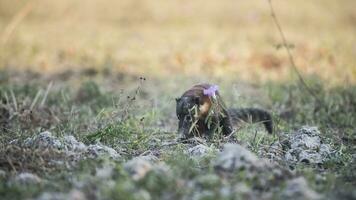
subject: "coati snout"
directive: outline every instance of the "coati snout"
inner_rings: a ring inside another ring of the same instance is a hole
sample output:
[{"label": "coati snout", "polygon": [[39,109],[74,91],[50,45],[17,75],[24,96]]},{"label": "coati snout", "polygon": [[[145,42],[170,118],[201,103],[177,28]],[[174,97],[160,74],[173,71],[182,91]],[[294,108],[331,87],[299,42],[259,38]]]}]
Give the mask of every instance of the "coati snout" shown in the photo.
[{"label": "coati snout", "polygon": [[199,107],[200,101],[200,97],[196,96],[190,96],[184,97],[184,96],[180,98],[176,98],[176,113],[179,121],[178,128],[178,134],[182,137],[187,137],[191,134],[190,133],[189,131],[193,124],[197,116],[196,114],[197,114],[195,109]]},{"label": "coati snout", "polygon": [[176,99],[176,113],[179,121],[178,126],[178,133],[181,138],[189,138],[195,136],[201,137],[202,136],[212,136],[216,131],[220,132],[224,135],[228,135],[233,132],[232,122],[237,123],[241,121],[262,122],[269,133],[272,133],[272,119],[270,114],[266,110],[252,108],[232,109],[227,110],[223,101],[222,100],[218,91],[214,91],[213,96],[206,95],[206,91],[216,86],[208,84],[199,84],[192,87],[192,88],[183,93],[181,97]]}]

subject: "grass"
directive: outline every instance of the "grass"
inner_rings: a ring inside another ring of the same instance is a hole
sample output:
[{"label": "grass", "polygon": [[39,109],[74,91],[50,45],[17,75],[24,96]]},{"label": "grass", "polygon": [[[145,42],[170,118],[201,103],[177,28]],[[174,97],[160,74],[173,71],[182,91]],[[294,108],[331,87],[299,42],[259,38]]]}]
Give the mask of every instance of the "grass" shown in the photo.
[{"label": "grass", "polygon": [[[8,198],[16,196],[17,198],[34,197],[45,191],[58,191],[67,192],[79,182],[86,182],[81,190],[108,198],[119,199],[141,199],[148,195],[152,198],[163,198],[167,196],[174,198],[182,198],[186,195],[198,195],[187,184],[194,180],[195,187],[208,198],[226,198],[217,190],[211,188],[222,188],[241,183],[253,188],[262,187],[263,183],[241,172],[225,181],[217,180],[212,161],[216,155],[214,151],[202,158],[193,158],[185,153],[187,146],[183,144],[168,146],[162,145],[175,140],[176,122],[174,114],[174,105],[151,108],[147,106],[153,97],[146,86],[149,82],[141,83],[140,78],[135,81],[121,82],[132,90],[112,92],[103,85],[100,73],[87,81],[84,74],[80,75],[81,82],[79,87],[71,87],[73,81],[78,82],[77,77],[61,83],[61,88],[54,84],[43,106],[35,105],[30,113],[26,112],[40,90],[44,91],[47,85],[45,76],[22,84],[11,82],[22,73],[11,74],[9,80],[1,85],[2,98],[12,92],[17,102],[18,112],[14,108],[14,101],[10,97],[6,105],[12,117],[8,124],[8,129],[4,130],[1,139],[2,153],[6,154],[15,164],[14,169],[6,160],[2,160],[1,169],[10,174],[3,180],[11,179],[9,175],[24,171],[40,174],[47,182],[39,185],[27,186],[2,184],[0,193]],[[318,167],[308,166],[300,166],[295,169],[298,174],[306,177],[312,187],[321,193],[335,195],[352,195],[352,190],[341,188],[350,188],[354,185],[352,156],[354,143],[352,126],[356,117],[345,111],[351,111],[356,108],[353,102],[356,93],[353,87],[326,87],[321,80],[312,85],[327,107],[315,108],[317,104],[305,90],[300,89],[299,83],[278,84],[273,82],[262,86],[261,96],[265,95],[270,99],[263,107],[269,107],[274,113],[275,124],[277,133],[288,132],[307,124],[317,126],[321,129],[325,141],[333,146],[336,150],[335,158],[326,163],[321,171]],[[42,165],[46,158],[55,158],[55,153],[42,154],[34,149],[24,150],[29,156],[15,156],[23,151],[17,152],[8,143],[15,139],[21,140],[44,130],[49,130],[59,136],[70,134],[88,144],[98,141],[115,149],[123,155],[122,161],[114,161],[90,159],[81,162],[76,166],[55,168],[50,165]],[[151,172],[143,180],[135,181],[123,170],[124,161],[148,153],[159,155],[159,159],[170,167],[168,172]],[[246,124],[233,137],[254,152],[267,147],[277,140],[279,136],[266,134],[261,124]],[[106,163],[111,163],[115,168],[114,173],[109,180],[115,187],[106,187],[107,179],[103,180],[95,176],[95,171]],[[247,106],[256,104],[233,94],[226,93],[226,97]],[[162,99],[175,99],[170,89],[156,88],[156,92],[162,95]],[[213,140],[208,145],[220,149],[224,142],[220,140]],[[45,120],[41,116],[60,119],[59,121]],[[226,90],[228,83],[222,82],[222,90]],[[149,81],[165,82],[166,80],[158,79]],[[50,110],[47,115],[42,115],[45,109]],[[283,181],[276,185],[283,189]],[[26,165],[16,165],[16,163],[23,163]],[[61,170],[59,174],[55,174],[57,170]],[[28,115],[26,120],[21,120]],[[270,106],[269,101],[273,102]]]}]

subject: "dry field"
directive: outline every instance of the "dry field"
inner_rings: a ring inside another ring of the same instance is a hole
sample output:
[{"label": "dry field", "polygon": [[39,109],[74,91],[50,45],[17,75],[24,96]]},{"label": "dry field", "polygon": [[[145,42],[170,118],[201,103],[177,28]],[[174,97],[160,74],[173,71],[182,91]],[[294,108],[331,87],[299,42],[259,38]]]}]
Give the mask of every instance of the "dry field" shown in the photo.
[{"label": "dry field", "polygon": [[[34,0],[26,2],[18,0],[0,0],[0,6],[1,67],[16,69],[29,69],[42,72],[58,72],[66,69],[89,68],[103,69],[108,68],[131,74],[151,76],[165,76],[173,74],[182,76],[225,77],[246,81],[287,80],[291,78],[290,64],[286,52],[281,46],[281,39],[271,17],[267,0],[241,1],[230,0],[166,1],[129,0],[111,1],[92,0],[88,1],[74,0],[53,1],[49,0]],[[297,1],[285,1],[277,0],[273,2],[278,17],[294,55],[298,68],[306,75],[316,75],[330,83],[341,84],[355,83],[356,75],[356,16],[355,12],[356,2],[352,0],[335,1],[331,0]]]}]

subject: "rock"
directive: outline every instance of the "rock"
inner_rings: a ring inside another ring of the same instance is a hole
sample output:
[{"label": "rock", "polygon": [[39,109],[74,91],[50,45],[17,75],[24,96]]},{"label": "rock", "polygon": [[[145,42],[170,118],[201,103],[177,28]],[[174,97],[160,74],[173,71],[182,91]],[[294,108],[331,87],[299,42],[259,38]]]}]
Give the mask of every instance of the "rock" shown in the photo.
[{"label": "rock", "polygon": [[0,179],[2,179],[6,178],[6,172],[5,171],[0,169]]},{"label": "rock", "polygon": [[78,161],[85,158],[95,158],[103,156],[107,156],[113,159],[117,159],[121,157],[114,149],[104,145],[100,144],[100,143],[87,146],[81,142],[77,141],[75,137],[71,135],[64,136],[62,140],[52,135],[52,133],[45,131],[31,138],[27,138],[24,142],[24,146],[29,148],[52,149],[56,149],[61,151],[65,153],[66,155],[71,156],[73,161]]},{"label": "rock", "polygon": [[319,130],[315,127],[303,127],[303,128],[299,130],[290,137],[289,138],[290,144],[291,142],[291,148],[293,149],[298,148],[302,148],[314,150],[318,148],[321,144],[320,134]]},{"label": "rock", "polygon": [[170,170],[168,166],[165,163],[161,162],[153,164],[150,161],[146,160],[144,156],[140,156],[134,158],[130,160],[124,164],[124,169],[130,174],[134,181],[135,180],[139,180],[145,177],[148,172],[153,171],[158,173],[156,174],[168,175],[169,170]]},{"label": "rock", "polygon": [[257,199],[253,197],[253,194],[251,188],[249,187],[244,183],[240,183],[235,186],[234,186],[233,190],[235,194],[239,194],[239,196],[243,197],[245,199]]},{"label": "rock", "polygon": [[302,150],[301,152],[300,150],[298,161],[304,163],[308,164],[311,163],[322,163],[323,161],[322,162],[322,157],[320,153],[312,151],[313,150]]},{"label": "rock", "polygon": [[159,160],[157,156],[150,154],[149,155],[139,156],[140,158],[147,161],[151,163],[157,162]]},{"label": "rock", "polygon": [[36,200],[69,200],[67,199],[74,200],[85,200],[87,199],[84,194],[84,193],[78,190],[74,189],[68,193],[52,192],[45,192],[40,195]]},{"label": "rock", "polygon": [[270,147],[264,148],[259,149],[258,154],[260,157],[264,157],[269,159],[271,161],[279,161],[283,160],[284,156],[284,152],[282,144],[278,141],[277,141],[273,143],[269,146]]},{"label": "rock", "polygon": [[67,151],[81,152],[86,150],[86,145],[81,142],[78,142],[74,136],[70,135],[66,136],[64,136],[63,145],[64,143],[64,149],[65,147]]},{"label": "rock", "polygon": [[258,168],[263,166],[267,163],[260,159],[254,154],[245,148],[238,144],[225,144],[222,152],[219,153],[215,162],[215,168],[219,170],[227,171],[231,172],[237,170],[254,168]]},{"label": "rock", "polygon": [[214,174],[207,174],[200,176],[195,179],[196,184],[197,184],[205,188],[213,188],[218,185],[220,184],[220,177],[218,175]]},{"label": "rock", "polygon": [[42,181],[43,180],[36,175],[31,173],[23,172],[25,173],[21,173],[17,175],[14,179],[15,182],[23,185],[40,184]]},{"label": "rock", "polygon": [[90,145],[88,146],[86,151],[86,155],[91,158],[96,158],[102,156],[107,156],[113,159],[117,159],[121,157],[114,149],[107,146],[103,145],[99,143],[98,144]]},{"label": "rock", "polygon": [[68,198],[65,199],[78,200],[85,200],[87,199],[84,194],[84,193],[78,190],[74,189],[73,190],[72,189],[68,195]]},{"label": "rock", "polygon": [[80,152],[85,151],[86,147],[82,142],[78,142],[75,138],[75,137],[70,135],[62,137],[64,139],[60,139],[54,136],[53,136],[51,132],[45,131],[31,138],[27,138],[24,142],[24,146],[30,148],[46,148],[62,150],[65,152],[69,153],[74,152]]},{"label": "rock", "polygon": [[331,149],[330,145],[326,144],[322,144],[321,138],[320,136],[320,132],[317,127],[304,127],[289,136],[288,139],[290,147],[285,154],[285,160],[293,164],[300,162],[314,164],[321,164],[329,159],[332,150]]},{"label": "rock", "polygon": [[205,155],[209,152],[213,150],[209,147],[205,145],[201,144],[200,144],[198,145],[197,145],[188,149],[188,151],[189,155],[197,157],[201,157]]},{"label": "rock", "polygon": [[135,191],[134,198],[134,199],[147,200],[151,200],[152,198],[151,199],[151,195],[148,191],[141,189],[139,189],[136,193]]},{"label": "rock", "polygon": [[42,193],[38,198],[35,199],[38,200],[64,200],[68,197],[63,193],[55,192],[46,192]]},{"label": "rock", "polygon": [[105,164],[104,166],[100,168],[96,168],[96,172],[95,176],[101,179],[107,179],[111,178],[113,173],[114,167],[113,165]]},{"label": "rock", "polygon": [[45,131],[31,138],[27,138],[24,142],[25,147],[32,148],[51,148],[62,149],[63,146],[61,141],[50,133],[51,132]]},{"label": "rock", "polygon": [[281,195],[281,199],[285,199],[304,200],[314,200],[321,199],[321,196],[310,188],[307,184],[306,180],[302,177],[300,177],[291,180],[287,182],[286,188],[284,190]]},{"label": "rock", "polygon": [[134,181],[135,180],[139,180],[146,176],[147,173],[152,170],[153,167],[150,162],[143,159],[139,157],[137,157],[133,159],[124,164],[124,169],[130,174]]},{"label": "rock", "polygon": [[286,162],[291,166],[299,163],[316,164],[321,164],[328,160],[331,156],[333,152],[332,147],[328,144],[323,144],[321,137],[321,134],[317,127],[309,127],[305,126],[300,129],[290,134],[285,136],[281,141],[277,141],[267,148],[261,149],[259,151],[259,155],[267,158],[273,161],[282,162]]}]

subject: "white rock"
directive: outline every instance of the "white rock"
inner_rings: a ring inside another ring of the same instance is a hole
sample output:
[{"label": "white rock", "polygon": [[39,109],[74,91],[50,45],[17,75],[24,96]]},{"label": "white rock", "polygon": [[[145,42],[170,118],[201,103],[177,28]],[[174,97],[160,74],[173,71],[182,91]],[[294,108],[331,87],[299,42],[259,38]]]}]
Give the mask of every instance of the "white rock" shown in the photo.
[{"label": "white rock", "polygon": [[83,192],[79,191],[80,190],[73,189],[73,191],[72,189],[68,195],[68,198],[66,199],[77,200],[85,200],[87,199],[84,194]]},{"label": "white rock", "polygon": [[[104,145],[100,144],[100,143],[87,146],[84,143],[77,141],[75,137],[71,135],[67,135],[60,139],[52,135],[52,133],[45,131],[33,137],[27,138],[24,142],[25,147],[37,148],[56,149],[64,152],[67,156],[71,158],[71,161],[75,162],[87,158],[95,158],[103,156],[107,156],[113,159],[117,159],[121,157],[119,153],[117,153],[114,149]],[[61,161],[55,161],[54,159],[53,163],[61,164]]]},{"label": "white rock", "polygon": [[248,169],[252,167],[261,167],[265,165],[266,163],[262,160],[260,159],[254,154],[245,148],[238,144],[225,144],[224,147],[223,151],[219,153],[215,162],[215,166],[217,169],[221,169],[225,171],[232,171],[242,169]]},{"label": "white rock", "polygon": [[0,179],[7,177],[6,176],[6,172],[5,171],[0,169]]},{"label": "white rock", "polygon": [[306,134],[300,134],[300,132],[296,132],[298,133],[296,134],[291,137],[290,136],[291,148],[299,148],[297,147],[312,149],[317,149],[320,145],[321,144],[320,137],[318,136],[310,136]]},{"label": "white rock", "polygon": [[299,159],[297,159],[301,162],[310,163],[321,163],[323,162],[321,154],[314,151],[306,150],[302,151],[301,151],[299,155]]},{"label": "white rock", "polygon": [[158,157],[151,154],[143,156],[139,156],[140,158],[150,162],[151,163],[157,162],[159,160]]},{"label": "white rock", "polygon": [[148,172],[153,171],[164,176],[169,174],[170,170],[170,168],[163,162],[154,163],[153,161],[150,161],[145,158],[145,156],[140,156],[132,159],[128,161],[124,164],[124,169],[132,176],[133,180],[139,180],[145,177]]},{"label": "white rock", "polygon": [[110,165],[107,164],[100,168],[96,168],[96,177],[100,178],[101,179],[108,179],[112,177],[114,166]]},{"label": "white rock", "polygon": [[35,199],[38,200],[66,200],[67,196],[63,193],[55,192],[46,192],[42,193],[38,198]]},{"label": "white rock", "polygon": [[113,159],[117,159],[121,157],[114,149],[107,146],[103,145],[99,143],[98,144],[90,145],[87,147],[86,154],[89,156],[87,157],[96,158],[102,156],[107,156]]},{"label": "white rock", "polygon": [[38,184],[42,182],[42,179],[40,178],[36,175],[31,173],[24,172],[19,174],[14,178],[15,182],[26,185],[34,184]]},{"label": "white rock", "polygon": [[71,151],[79,152],[87,150],[86,149],[86,145],[81,142],[78,142],[74,136],[70,135],[66,136],[64,136],[63,142],[66,149],[66,150]]},{"label": "white rock", "polygon": [[291,180],[287,182],[287,185],[281,195],[283,200],[284,199],[302,200],[306,200],[306,199],[310,200],[314,200],[321,199],[321,196],[309,187],[306,181],[303,177],[299,177]]},{"label": "white rock", "polygon": [[320,136],[321,134],[320,129],[319,131],[318,127],[314,126],[303,126],[302,128],[298,130],[298,133],[301,134],[305,134],[311,136]]},{"label": "white rock", "polygon": [[124,164],[124,169],[132,176],[133,180],[139,180],[145,177],[148,172],[152,170],[153,167],[150,162],[138,157],[131,160]]},{"label": "white rock", "polygon": [[322,144],[320,136],[320,132],[317,127],[308,127],[304,126],[299,130],[288,136],[288,140],[290,144],[290,149],[286,153],[284,157],[287,162],[294,163],[303,162],[307,163],[316,164],[321,164],[327,160],[328,160],[332,152],[330,145],[326,144]]},{"label": "white rock", "polygon": [[201,157],[205,155],[211,151],[212,149],[209,147],[205,145],[201,144],[197,145],[188,149],[188,153],[192,156]]},{"label": "white rock", "polygon": [[146,200],[150,200],[152,199],[150,193],[148,191],[141,189],[139,189],[134,195],[135,199]]},{"label": "white rock", "polygon": [[27,138],[24,142],[24,143],[26,147],[37,148],[46,148],[63,150],[68,153],[73,152],[79,152],[83,151],[87,148],[86,147],[82,142],[78,142],[75,138],[75,137],[71,135],[65,136],[61,139],[57,138],[58,137],[53,136],[51,132],[45,131],[31,138]]},{"label": "white rock", "polygon": [[63,148],[63,144],[62,143],[59,139],[52,135],[52,133],[45,131],[31,138],[27,138],[24,142],[24,145],[27,147],[34,148],[32,147],[39,148],[50,148],[61,149]]},{"label": "white rock", "polygon": [[45,192],[40,195],[36,200],[85,200],[87,199],[84,194],[84,193],[78,190],[74,189],[69,192],[69,193],[51,192]]}]

